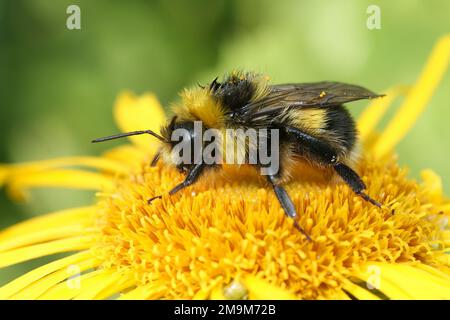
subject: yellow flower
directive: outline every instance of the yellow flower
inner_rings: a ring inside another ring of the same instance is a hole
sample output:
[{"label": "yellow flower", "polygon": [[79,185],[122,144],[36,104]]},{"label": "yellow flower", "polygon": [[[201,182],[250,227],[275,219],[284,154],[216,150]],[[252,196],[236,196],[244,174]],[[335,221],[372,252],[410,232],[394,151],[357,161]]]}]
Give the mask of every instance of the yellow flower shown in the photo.
[{"label": "yellow flower", "polygon": [[[445,71],[450,58],[450,36],[445,36],[438,42],[419,80],[413,87],[395,87],[387,92],[387,97],[372,102],[358,121],[364,151],[359,170],[368,187],[368,194],[381,201],[386,208],[381,210],[363,201],[352,193],[344,183],[332,184],[323,180],[317,172],[303,172],[310,177],[302,182],[293,182],[286,186],[300,214],[299,222],[315,240],[310,242],[294,229],[290,219],[286,219],[274,195],[249,172],[231,170],[207,179],[171,197],[166,196],[148,206],[145,199],[163,193],[183,178],[176,170],[162,166],[152,167],[148,165],[157,146],[154,138],[141,136],[131,138],[132,144],[115,148],[100,157],[67,158],[22,164],[0,166],[0,184],[5,185],[11,196],[17,199],[26,198],[28,188],[53,186],[97,190],[97,202],[90,206],[65,210],[25,221],[0,232],[0,268],[28,260],[58,253],[71,253],[66,256],[32,270],[0,288],[0,299],[102,299],[109,298],[132,299],[186,298],[315,299],[385,299],[450,298],[450,230],[448,222],[450,203],[442,194],[441,179],[431,170],[424,170],[422,184],[407,178],[407,171],[397,165],[393,149],[420,115]],[[165,115],[156,98],[150,94],[139,97],[124,92],[118,98],[114,110],[117,123],[123,131],[147,129],[157,130]],[[382,134],[375,134],[377,124],[394,99],[404,95],[406,99]]]}]

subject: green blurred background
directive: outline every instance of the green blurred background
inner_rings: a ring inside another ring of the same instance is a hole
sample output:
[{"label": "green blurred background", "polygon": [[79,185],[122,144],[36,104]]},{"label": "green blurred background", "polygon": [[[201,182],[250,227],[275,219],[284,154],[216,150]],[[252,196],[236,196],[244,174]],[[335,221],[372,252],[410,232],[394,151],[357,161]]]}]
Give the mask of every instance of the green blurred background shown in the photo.
[{"label": "green blurred background", "polygon": [[[132,1],[0,0],[0,162],[7,163],[76,155],[97,155],[114,144],[93,145],[88,142],[94,137],[116,132],[111,110],[116,95],[125,88],[138,93],[154,91],[166,106],[184,86],[207,82],[229,70],[239,68],[267,73],[275,83],[332,80],[360,84],[378,92],[396,84],[412,84],[418,76],[435,41],[450,30],[450,2],[442,0],[365,1],[357,0],[331,1],[271,1],[267,0],[233,1]],[[398,147],[401,163],[411,167],[411,177],[418,177],[421,169],[432,168],[442,176],[446,192],[450,195],[450,169],[448,158],[450,83],[448,71],[426,110],[414,128]],[[0,191],[0,228],[30,217],[54,210],[88,203],[94,198],[91,192],[55,190],[34,191],[31,203],[14,204]],[[81,30],[67,30],[66,25],[66,9],[71,3],[81,7]],[[367,7],[373,3],[381,8],[381,30],[370,30],[366,27]],[[0,271],[0,283],[34,265],[29,263]],[[358,116],[366,102],[357,102],[350,109]]]}]

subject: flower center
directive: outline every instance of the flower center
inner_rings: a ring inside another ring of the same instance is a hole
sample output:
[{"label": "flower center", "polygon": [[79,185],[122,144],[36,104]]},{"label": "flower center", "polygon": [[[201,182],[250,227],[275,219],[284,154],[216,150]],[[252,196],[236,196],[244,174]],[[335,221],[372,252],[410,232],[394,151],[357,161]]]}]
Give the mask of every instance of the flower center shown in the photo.
[{"label": "flower center", "polygon": [[[309,242],[294,228],[290,219],[286,218],[272,190],[258,179],[249,168],[232,169],[226,174],[213,172],[193,186],[169,197],[166,192],[182,180],[183,176],[173,169],[161,165],[152,168],[145,165],[141,171],[127,177],[117,179],[115,191],[101,196],[98,226],[101,235],[96,249],[105,262],[105,266],[132,272],[143,283],[153,282],[165,298],[190,298],[200,289],[207,290],[216,285],[225,285],[248,274],[254,274],[295,293],[301,298],[318,298],[328,290],[340,288],[341,280],[366,262],[377,261],[402,262],[418,260],[426,262],[432,260],[433,254],[429,241],[435,238],[438,228],[428,219],[438,213],[437,207],[431,203],[424,188],[406,177],[406,170],[400,169],[392,158],[387,162],[362,160],[359,170],[368,187],[367,193],[385,205],[386,209],[380,209],[365,202],[340,181],[334,183],[330,180],[316,178],[321,174],[316,171],[302,172],[303,180],[295,180],[286,186],[299,214],[299,223],[311,236],[313,241]],[[162,194],[163,198],[147,204],[146,199]]]}]

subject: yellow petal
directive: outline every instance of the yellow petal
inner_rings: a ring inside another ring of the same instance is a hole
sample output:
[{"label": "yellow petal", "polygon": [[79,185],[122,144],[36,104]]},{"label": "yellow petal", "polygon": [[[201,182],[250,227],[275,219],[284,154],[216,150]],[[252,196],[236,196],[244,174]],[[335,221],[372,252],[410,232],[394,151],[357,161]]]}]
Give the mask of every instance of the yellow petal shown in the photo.
[{"label": "yellow petal", "polygon": [[[416,267],[413,265],[397,263],[372,263],[371,266],[378,268],[379,284],[379,289],[391,299],[450,299],[450,280],[444,273],[440,277],[437,272],[430,272],[421,268]],[[362,272],[358,275],[365,281],[369,281],[369,277],[375,276],[366,272]]]},{"label": "yellow petal", "polygon": [[103,269],[93,271],[78,275],[76,278],[65,278],[66,280],[58,283],[53,286],[48,290],[43,292],[38,298],[41,300],[69,300],[73,298],[78,295],[86,289],[85,286],[89,286],[92,290],[92,279],[99,282],[101,288],[101,282],[104,278],[105,274],[110,274]]},{"label": "yellow petal", "polygon": [[10,282],[0,288],[0,299],[6,299],[13,295],[17,293],[26,287],[50,274],[55,272],[66,268],[72,265],[76,265],[83,261],[93,260],[92,253],[89,251],[84,251],[52,262],[32,270],[29,272]]},{"label": "yellow petal", "polygon": [[111,189],[113,186],[113,177],[103,174],[85,171],[65,169],[67,170],[55,170],[43,172],[36,172],[15,176],[14,179],[9,182],[8,190],[11,197],[17,200],[23,200],[27,198],[27,189],[34,187],[54,187],[80,189],[95,190],[100,190]]},{"label": "yellow petal", "polygon": [[210,296],[210,292],[207,290],[200,289],[193,297],[192,300],[205,300]]},{"label": "yellow petal", "polygon": [[[139,168],[142,164],[142,162],[146,157],[148,155],[141,150],[133,145],[123,145],[114,148],[108,151],[103,154],[104,157],[116,160],[121,162],[132,168]],[[151,160],[149,158],[147,165],[149,164]]]},{"label": "yellow petal", "polygon": [[30,233],[34,233],[60,227],[65,225],[76,224],[80,221],[92,220],[97,210],[95,206],[89,206],[87,207],[83,207],[63,210],[36,217],[14,225],[0,232],[0,242],[8,241],[22,235]]},{"label": "yellow petal", "polygon": [[8,299],[21,300],[26,299],[26,300],[39,298],[43,294],[48,290],[68,278],[73,279],[74,284],[77,284],[77,280],[78,274],[85,271],[95,267],[99,264],[98,260],[92,259],[88,259],[69,266],[68,267],[49,274],[27,286],[23,290],[12,296]]},{"label": "yellow petal", "polygon": [[328,292],[324,298],[324,299],[329,300],[351,300],[351,297],[343,291],[341,290],[343,289],[338,289],[340,290],[335,290],[331,292]]},{"label": "yellow petal", "polygon": [[373,151],[376,156],[380,158],[386,156],[399,142],[409,131],[425,108],[428,102],[432,96],[447,68],[450,58],[450,34],[441,38],[435,46],[423,71],[416,83],[413,87],[403,103],[378,140],[374,147]]},{"label": "yellow petal", "polygon": [[128,173],[130,168],[125,163],[112,159],[96,157],[68,157],[37,161],[8,165],[0,165],[0,186],[16,175],[28,174],[35,172],[47,171],[53,169],[67,167],[83,167],[92,168],[112,173],[116,173],[123,174]]},{"label": "yellow petal", "polygon": [[211,292],[210,299],[213,300],[226,300],[226,298],[223,293],[223,288],[220,286],[216,286]]},{"label": "yellow petal", "polygon": [[36,258],[57,253],[75,251],[87,249],[94,243],[94,238],[91,236],[81,236],[58,240],[11,250],[0,253],[0,267],[4,267]]},{"label": "yellow petal", "polygon": [[[381,273],[375,274],[372,272],[367,272],[367,268],[366,271],[359,272],[355,274],[355,276],[361,278],[367,283],[375,284],[373,283],[376,282],[376,289],[382,290],[382,291],[389,299],[404,300],[408,300],[413,298],[412,295],[398,287],[398,286],[392,283],[388,280],[384,278],[381,278]],[[368,265],[373,268],[374,267],[378,268],[379,271],[379,267],[373,264]],[[373,277],[379,277],[374,282]]]},{"label": "yellow petal", "polygon": [[377,125],[397,97],[404,95],[409,91],[410,87],[404,86],[399,85],[394,87],[387,90],[384,97],[378,99],[374,99],[364,110],[357,121],[360,140],[365,143],[369,136],[374,133]]},{"label": "yellow petal", "polygon": [[449,274],[447,269],[447,273],[446,273],[431,266],[421,263],[414,266],[415,268],[423,270],[447,281],[450,281],[450,272]]},{"label": "yellow petal", "polygon": [[101,270],[103,272],[95,277],[91,277],[80,283],[80,287],[83,290],[77,295],[73,297],[78,300],[88,300],[99,299],[99,296],[101,293],[103,291],[114,284],[119,282],[123,279],[124,275],[114,271],[110,270]]},{"label": "yellow petal", "polygon": [[344,292],[347,292],[351,294],[351,295],[359,300],[380,300],[380,298],[371,292],[371,290],[367,288],[364,288],[355,284],[350,281],[346,281],[343,287]]},{"label": "yellow petal", "polygon": [[442,190],[442,180],[439,175],[436,174],[433,170],[429,169],[421,171],[421,176],[424,183],[425,189],[431,201],[439,205],[442,201],[442,195],[443,197]]},{"label": "yellow petal", "polygon": [[[165,121],[165,114],[160,104],[155,95],[149,93],[138,97],[134,96],[131,92],[123,92],[117,98],[114,109],[114,117],[121,131],[125,132],[149,129],[158,133],[161,126]],[[158,144],[158,140],[152,136],[146,135],[140,136],[129,137],[133,143],[144,151],[153,153],[155,152]]]},{"label": "yellow petal", "polygon": [[286,290],[279,287],[271,284],[255,276],[249,275],[242,279],[249,293],[249,298],[252,300],[295,300],[298,298],[293,294]]},{"label": "yellow petal", "polygon": [[78,236],[87,235],[92,232],[91,224],[92,222],[89,218],[89,220],[77,224],[60,227],[37,232],[33,233],[27,233],[17,237],[13,238],[8,241],[0,242],[0,253],[17,248],[22,247],[54,240]]},{"label": "yellow petal", "polygon": [[54,300],[56,299],[61,300],[75,299],[84,300],[100,299],[101,297],[108,298],[110,295],[105,296],[105,293],[110,292],[109,288],[117,289],[112,291],[113,294],[119,292],[119,285],[126,283],[126,286],[129,286],[130,281],[122,274],[106,269],[102,269],[84,274],[75,279],[68,279],[58,284],[40,296],[39,299]]},{"label": "yellow petal", "polygon": [[125,277],[122,276],[119,280],[108,286],[96,295],[95,299],[109,299],[120,294],[130,288],[136,286],[136,280],[131,278]]},{"label": "yellow petal", "polygon": [[450,252],[446,253],[445,253],[437,256],[437,260],[441,263],[445,265],[450,267]]},{"label": "yellow petal", "polygon": [[156,285],[152,283],[149,283],[145,285],[142,285],[126,293],[121,295],[118,299],[119,300],[137,300],[154,299],[158,299],[162,298],[166,289],[164,286]]}]

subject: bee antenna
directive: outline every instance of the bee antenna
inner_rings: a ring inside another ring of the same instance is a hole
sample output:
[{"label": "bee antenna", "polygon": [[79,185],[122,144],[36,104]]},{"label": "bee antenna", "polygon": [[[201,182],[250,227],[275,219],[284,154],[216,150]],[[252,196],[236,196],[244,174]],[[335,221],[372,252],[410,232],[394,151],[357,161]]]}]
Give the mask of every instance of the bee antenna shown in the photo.
[{"label": "bee antenna", "polygon": [[116,139],[131,136],[145,134],[149,134],[155,137],[161,141],[164,141],[164,138],[154,132],[150,130],[143,130],[139,131],[136,131],[124,133],[108,136],[95,139],[90,142],[95,143],[107,141]]}]

